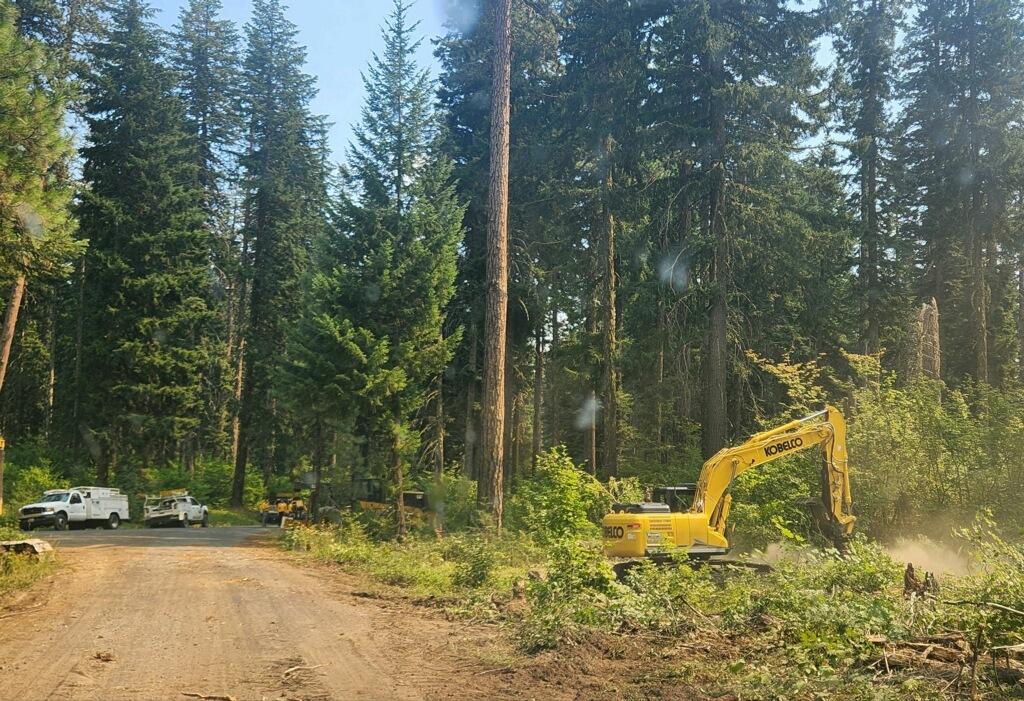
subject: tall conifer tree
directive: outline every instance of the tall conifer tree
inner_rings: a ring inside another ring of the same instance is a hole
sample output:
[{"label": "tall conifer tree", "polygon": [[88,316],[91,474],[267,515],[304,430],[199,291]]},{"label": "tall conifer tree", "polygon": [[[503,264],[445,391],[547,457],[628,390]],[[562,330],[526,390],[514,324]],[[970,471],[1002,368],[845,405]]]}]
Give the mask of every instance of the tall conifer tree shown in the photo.
[{"label": "tall conifer tree", "polygon": [[202,412],[201,392],[210,352],[208,335],[213,316],[206,300],[209,241],[204,225],[193,144],[186,131],[184,109],[175,94],[175,75],[163,62],[159,31],[151,22],[152,10],[141,0],[121,0],[112,8],[109,35],[94,45],[88,104],[89,143],[83,150],[85,188],[79,210],[82,236],[90,241],[85,268],[82,315],[84,330],[82,369],[86,422],[81,429],[90,433],[100,481],[107,481],[109,468],[119,454],[138,453],[145,463],[174,458],[181,438],[196,429]]},{"label": "tall conifer tree", "polygon": [[261,466],[265,481],[270,479],[275,469],[277,441],[284,429],[272,395],[273,384],[284,350],[284,328],[300,293],[299,280],[306,267],[310,242],[323,230],[325,198],[325,164],[324,123],[310,114],[308,104],[315,94],[314,79],[302,72],[306,52],[296,41],[297,29],[285,16],[281,0],[255,0],[251,21],[246,26],[247,47],[243,65],[243,110],[248,148],[241,160],[244,169],[245,215],[243,234],[246,249],[251,247],[249,308],[244,378],[240,401],[238,449],[236,453],[232,503],[241,504],[250,449]]},{"label": "tall conifer tree", "polygon": [[[463,208],[455,196],[449,161],[436,150],[438,121],[432,106],[432,84],[426,72],[414,63],[416,25],[409,22],[407,1],[397,0],[385,25],[384,52],[374,56],[364,78],[367,99],[348,154],[348,168],[337,228],[324,243],[313,280],[305,320],[295,338],[295,364],[289,371],[300,387],[322,386],[325,402],[340,414],[353,397],[362,424],[381,437],[388,450],[388,467],[398,498],[399,534],[405,531],[401,495],[409,457],[419,444],[414,422],[438,377],[450,360],[459,335],[443,336],[444,311],[454,292],[457,248],[461,240]],[[313,362],[307,350],[315,345],[321,349],[320,364]]]}]

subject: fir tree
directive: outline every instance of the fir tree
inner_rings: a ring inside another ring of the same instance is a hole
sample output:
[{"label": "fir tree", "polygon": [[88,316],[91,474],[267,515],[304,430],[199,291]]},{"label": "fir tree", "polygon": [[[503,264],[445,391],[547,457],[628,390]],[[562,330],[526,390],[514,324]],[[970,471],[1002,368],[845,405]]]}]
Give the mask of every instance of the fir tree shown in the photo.
[{"label": "fir tree", "polygon": [[324,243],[308,297],[308,311],[293,340],[291,378],[300,391],[313,391],[340,417],[350,408],[360,414],[361,424],[387,439],[389,466],[399,498],[400,533],[402,528],[401,492],[409,456],[419,444],[411,423],[424,404],[432,384],[449,362],[458,335],[446,338],[442,332],[445,309],[454,292],[457,247],[461,239],[463,209],[455,197],[449,162],[435,150],[437,131],[429,76],[414,63],[416,25],[408,24],[406,0],[397,0],[385,26],[385,51],[374,56],[364,78],[367,97],[349,154],[345,194],[339,208],[338,227]]},{"label": "fir tree", "polygon": [[100,482],[108,479],[108,469],[119,455],[137,453],[145,462],[171,459],[178,450],[178,441],[196,429],[202,412],[201,392],[211,353],[208,332],[213,317],[204,294],[208,284],[208,234],[204,228],[193,144],[186,131],[183,106],[175,95],[175,75],[162,61],[159,30],[149,21],[153,11],[141,0],[121,0],[112,9],[109,35],[93,46],[88,106],[89,143],[83,150],[85,188],[79,210],[82,236],[91,241],[85,265],[82,314],[84,331],[82,354],[83,428],[92,435]]},{"label": "fir tree", "polygon": [[182,9],[173,37],[173,64],[179,75],[180,92],[185,106],[189,129],[197,143],[198,178],[205,195],[205,205],[212,214],[217,207],[223,205],[225,182],[232,167],[232,152],[241,133],[241,122],[239,113],[240,79],[237,32],[232,22],[218,18],[222,8],[220,0],[192,0]]},{"label": "fir tree", "polygon": [[284,328],[300,293],[299,281],[306,267],[310,243],[322,232],[324,224],[326,157],[324,122],[310,115],[308,105],[315,93],[314,79],[302,72],[306,51],[296,43],[296,27],[285,18],[281,0],[256,0],[251,21],[246,26],[247,47],[243,65],[243,116],[246,124],[248,149],[242,157],[245,193],[244,256],[251,246],[249,307],[244,379],[240,399],[238,448],[236,453],[232,503],[240,506],[250,449],[254,450],[267,481],[275,470],[275,437],[284,430],[273,406],[272,388],[284,350]]},{"label": "fir tree", "polygon": [[[178,74],[180,96],[185,106],[189,131],[196,145],[195,151],[198,179],[203,192],[203,202],[211,246],[210,255],[217,281],[210,300],[218,315],[218,333],[225,341],[225,348],[210,369],[205,396],[206,416],[203,433],[209,443],[222,447],[227,438],[226,425],[236,382],[242,334],[241,323],[245,286],[242,279],[242,263],[238,240],[237,145],[241,135],[240,98],[240,63],[237,32],[232,22],[219,18],[221,4],[219,0],[191,0],[181,11],[173,36],[172,62]],[[196,451],[190,450],[187,455],[190,459]]]},{"label": "fir tree", "polygon": [[891,262],[886,254],[895,245],[893,228],[892,128],[889,115],[895,79],[896,59],[895,51],[896,33],[904,11],[904,0],[847,0],[837,5],[838,29],[835,44],[839,82],[836,100],[841,123],[850,129],[849,161],[854,170],[852,202],[858,214],[859,247],[857,268],[862,302],[862,327],[866,330],[865,351],[878,354],[883,323],[892,320],[894,278]]}]

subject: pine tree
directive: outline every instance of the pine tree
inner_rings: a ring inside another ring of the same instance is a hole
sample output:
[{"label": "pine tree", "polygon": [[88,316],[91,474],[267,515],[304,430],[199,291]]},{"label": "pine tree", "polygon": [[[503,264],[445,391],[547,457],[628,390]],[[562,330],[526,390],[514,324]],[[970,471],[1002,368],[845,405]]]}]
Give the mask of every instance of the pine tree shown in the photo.
[{"label": "pine tree", "polygon": [[247,47],[243,64],[243,115],[246,126],[248,149],[241,159],[244,170],[245,212],[243,256],[251,249],[248,321],[239,414],[239,427],[231,503],[241,505],[250,448],[263,468],[264,480],[269,480],[275,469],[275,439],[283,428],[274,406],[272,388],[284,350],[284,320],[288,318],[300,293],[299,281],[306,267],[310,242],[323,231],[324,221],[326,160],[323,122],[309,114],[308,106],[315,93],[314,79],[302,72],[306,51],[296,43],[297,28],[285,18],[281,0],[255,0],[251,21],[246,26]]},{"label": "pine tree", "polygon": [[23,38],[17,32],[15,10],[7,4],[0,7],[0,63],[4,68],[4,86],[0,94],[0,133],[4,134],[0,148],[0,209],[0,290],[10,289],[0,327],[0,392],[3,388],[22,299],[29,279],[55,278],[65,273],[65,266],[80,252],[82,245],[72,239],[73,223],[69,215],[71,191],[60,174],[71,147],[64,133],[65,94],[54,87],[57,66],[41,43]]},{"label": "pine tree", "polygon": [[183,106],[175,95],[175,74],[163,63],[159,30],[149,21],[153,11],[141,0],[121,0],[112,8],[109,35],[93,46],[88,106],[89,143],[83,150],[83,177],[87,184],[79,209],[82,236],[91,242],[84,268],[82,319],[84,332],[82,354],[83,410],[101,482],[108,480],[108,468],[123,454],[140,456],[144,463],[172,459],[182,437],[195,430],[201,418],[203,376],[210,362],[209,331],[213,316],[206,300],[209,243],[203,220],[193,144],[186,131]]},{"label": "pine tree", "polygon": [[486,254],[486,305],[484,314],[483,393],[481,436],[483,460],[477,498],[485,501],[499,530],[502,524],[505,459],[504,443],[506,415],[506,375],[508,288],[508,215],[509,181],[511,39],[511,0],[495,0],[492,4],[494,41],[491,51],[491,84],[489,185],[488,194]]}]

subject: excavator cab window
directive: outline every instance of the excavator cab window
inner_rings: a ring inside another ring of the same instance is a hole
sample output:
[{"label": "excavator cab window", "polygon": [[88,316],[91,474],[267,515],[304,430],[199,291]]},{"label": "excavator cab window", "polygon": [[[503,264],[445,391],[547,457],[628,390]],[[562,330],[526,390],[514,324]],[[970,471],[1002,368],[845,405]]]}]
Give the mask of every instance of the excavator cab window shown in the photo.
[{"label": "excavator cab window", "polygon": [[686,484],[680,486],[656,488],[653,492],[653,501],[669,505],[670,512],[677,513],[688,511],[691,507],[696,490],[696,484]]}]

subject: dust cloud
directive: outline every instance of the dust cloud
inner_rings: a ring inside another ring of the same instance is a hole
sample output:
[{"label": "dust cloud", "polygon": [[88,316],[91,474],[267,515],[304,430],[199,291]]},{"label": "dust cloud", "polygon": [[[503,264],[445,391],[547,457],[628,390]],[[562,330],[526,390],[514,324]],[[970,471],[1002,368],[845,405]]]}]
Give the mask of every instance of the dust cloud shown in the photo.
[{"label": "dust cloud", "polygon": [[927,571],[936,574],[957,575],[967,575],[970,571],[970,561],[968,556],[963,552],[948,545],[923,537],[910,539],[906,538],[898,539],[893,543],[885,546],[886,551],[896,561],[902,563],[912,563],[915,569],[921,572]]}]

